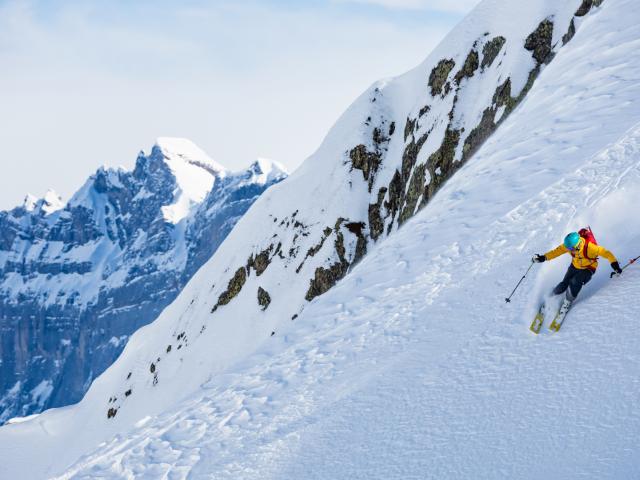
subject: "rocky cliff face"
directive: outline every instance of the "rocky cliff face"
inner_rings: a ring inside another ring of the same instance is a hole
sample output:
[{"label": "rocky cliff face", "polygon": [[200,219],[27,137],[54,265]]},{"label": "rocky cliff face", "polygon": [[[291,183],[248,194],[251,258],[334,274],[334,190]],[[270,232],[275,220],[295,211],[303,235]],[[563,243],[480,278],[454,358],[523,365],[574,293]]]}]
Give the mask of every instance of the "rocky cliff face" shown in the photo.
[{"label": "rocky cliff face", "polygon": [[242,215],[266,188],[286,177],[286,173],[273,162],[260,159],[243,172],[231,174],[188,141],[177,139],[160,139],[149,155],[140,154],[133,171],[99,169],[65,206],[52,191],[40,200],[28,197],[22,206],[0,214],[0,423],[16,415],[25,415],[78,401],[94,379],[115,360],[134,331],[153,320],[175,297],[194,272],[212,255]]},{"label": "rocky cliff face", "polygon": [[[506,7],[500,2],[484,2],[480,11],[483,26],[463,24],[418,68],[400,77],[376,83],[356,101],[337,123],[318,152],[307,161],[287,186],[295,182],[315,185],[323,176],[330,180],[325,186],[311,188],[321,209],[312,202],[300,202],[291,207],[282,200],[270,214],[274,225],[264,240],[249,247],[245,260],[223,270],[229,286],[220,289],[212,314],[241,293],[254,269],[257,277],[271,264],[271,269],[293,269],[296,274],[295,283],[307,285],[296,309],[302,310],[305,303],[326,292],[350,270],[374,243],[401,226],[428,203],[446,181],[456,173],[526,97],[542,70],[573,36],[583,17],[601,5],[602,1],[574,0],[563,5],[542,2],[525,8],[519,4]],[[508,15],[518,19],[517,26],[506,28]],[[261,283],[258,296],[264,309],[264,287]],[[257,260],[265,267],[257,269]]]}]

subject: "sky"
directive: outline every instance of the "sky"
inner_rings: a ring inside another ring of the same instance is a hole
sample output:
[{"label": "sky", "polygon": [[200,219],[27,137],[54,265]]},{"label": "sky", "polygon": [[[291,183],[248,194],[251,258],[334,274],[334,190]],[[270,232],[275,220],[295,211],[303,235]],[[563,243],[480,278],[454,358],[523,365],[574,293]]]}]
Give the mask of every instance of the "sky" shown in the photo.
[{"label": "sky", "polygon": [[99,166],[132,168],[139,151],[149,152],[157,136],[187,137],[232,171],[242,169],[261,156],[279,161],[292,171],[314,152],[342,112],[375,80],[400,74],[419,64],[455,24],[477,4],[479,0],[220,0],[216,1],[120,0],[0,0],[0,140],[2,171],[0,210],[19,205],[27,193],[40,197],[51,187],[67,200]]}]

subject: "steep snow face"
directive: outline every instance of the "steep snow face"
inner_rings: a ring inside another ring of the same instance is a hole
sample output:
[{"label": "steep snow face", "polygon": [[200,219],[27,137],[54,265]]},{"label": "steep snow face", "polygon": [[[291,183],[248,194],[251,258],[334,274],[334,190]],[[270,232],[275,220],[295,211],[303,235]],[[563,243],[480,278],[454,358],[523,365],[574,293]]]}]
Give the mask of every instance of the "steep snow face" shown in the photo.
[{"label": "steep snow face", "polygon": [[39,200],[28,196],[23,206],[0,214],[0,319],[3,328],[0,371],[0,420],[74,402],[80,399],[95,376],[101,373],[120,353],[131,333],[154,318],[171,301],[194,272],[210,257],[245,211],[264,190],[287,176],[283,169],[265,178],[256,178],[256,165],[251,165],[245,172],[230,173],[186,139],[160,138],[149,155],[140,154],[133,172],[100,168],[63,208],[60,198],[52,190]]},{"label": "steep snow face", "polygon": [[[223,173],[226,169],[220,164],[211,159],[207,154],[188,139],[169,137],[159,137],[156,142],[156,146],[162,150],[168,161],[174,162],[178,160],[184,163],[207,169],[212,175]],[[188,188],[196,188],[194,184],[184,185]]]},{"label": "steep snow face", "polygon": [[157,139],[156,147],[163,153],[165,163],[175,178],[176,188],[173,193],[174,201],[171,205],[163,206],[162,210],[165,220],[172,224],[176,224],[188,215],[193,205],[202,202],[211,189],[216,177],[224,174],[225,169],[208,157],[205,153],[189,140],[177,138],[165,138]]},{"label": "steep snow face", "polygon": [[[588,328],[583,335],[571,336],[571,322],[555,337],[530,337],[527,329],[534,306],[566,265],[545,265],[530,295],[520,293],[506,311],[502,300],[526,268],[532,253],[552,247],[569,230],[588,222],[621,259],[630,255],[632,243],[615,245],[612,235],[636,213],[622,208],[613,224],[592,213],[593,207],[637,199],[639,96],[638,4],[631,0],[611,0],[596,8],[594,2],[484,1],[419,68],[404,76],[376,84],[345,113],[320,148],[293,176],[269,190],[253,205],[219,249],[157,320],[134,335],[118,361],[96,381],[79,405],[0,429],[0,449],[6,474],[71,478],[146,476],[238,478],[423,478],[426,471],[438,477],[514,477],[547,478],[559,471],[564,479],[591,471],[602,477],[630,477],[638,468],[628,454],[639,429],[637,419],[612,392],[640,393],[628,373],[637,370],[635,321],[617,308],[611,320],[620,355],[612,356],[611,343],[601,341],[599,319],[579,314],[589,304],[603,313],[611,296],[596,300],[606,272],[589,284],[574,312]],[[622,279],[613,295],[637,293],[633,278]],[[564,415],[535,415],[540,404]],[[560,369],[539,367],[547,354]],[[630,243],[640,238],[638,229],[627,227]]]}]

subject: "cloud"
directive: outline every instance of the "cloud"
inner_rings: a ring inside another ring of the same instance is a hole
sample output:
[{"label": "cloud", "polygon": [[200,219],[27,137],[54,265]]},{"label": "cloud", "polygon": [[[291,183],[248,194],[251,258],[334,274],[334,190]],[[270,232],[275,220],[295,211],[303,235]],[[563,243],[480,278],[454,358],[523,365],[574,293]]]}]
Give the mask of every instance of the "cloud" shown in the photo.
[{"label": "cloud", "polygon": [[409,10],[422,10],[446,13],[466,13],[478,4],[480,0],[332,0],[337,3],[352,3],[376,5],[390,9]]}]

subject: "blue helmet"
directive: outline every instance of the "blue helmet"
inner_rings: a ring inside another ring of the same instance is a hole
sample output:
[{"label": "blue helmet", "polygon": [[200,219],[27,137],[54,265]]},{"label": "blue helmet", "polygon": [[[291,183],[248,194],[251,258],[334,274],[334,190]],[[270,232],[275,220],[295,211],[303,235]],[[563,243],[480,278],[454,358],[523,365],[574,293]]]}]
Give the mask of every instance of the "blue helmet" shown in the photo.
[{"label": "blue helmet", "polygon": [[579,242],[580,241],[580,237],[578,233],[576,232],[572,232],[567,235],[566,236],[564,240],[564,245],[567,249],[571,250],[575,248]]}]

